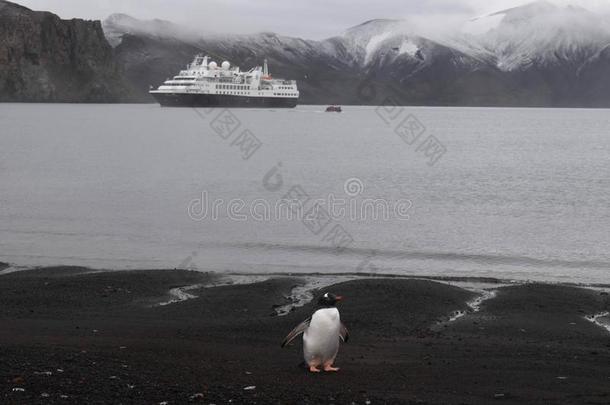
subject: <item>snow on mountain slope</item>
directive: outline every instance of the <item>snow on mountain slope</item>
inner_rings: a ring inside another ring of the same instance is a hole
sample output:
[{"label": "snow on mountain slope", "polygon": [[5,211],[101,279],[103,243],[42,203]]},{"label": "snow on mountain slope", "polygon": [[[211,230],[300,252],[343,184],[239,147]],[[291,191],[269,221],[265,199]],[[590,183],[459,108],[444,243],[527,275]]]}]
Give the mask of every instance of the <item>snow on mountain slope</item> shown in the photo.
[{"label": "snow on mountain slope", "polygon": [[111,46],[116,47],[121,43],[123,35],[127,34],[134,35],[144,35],[149,37],[166,38],[173,38],[185,41],[197,41],[204,33],[180,26],[169,21],[157,19],[151,20],[140,20],[125,14],[112,14],[101,23],[106,37]]},{"label": "snow on mountain slope", "polygon": [[[473,105],[605,105],[610,102],[610,80],[605,79],[610,61],[610,22],[608,18],[574,6],[558,6],[542,1],[527,4],[469,20],[460,29],[436,31],[416,20],[375,19],[350,28],[340,35],[320,41],[307,40],[265,32],[246,35],[195,32],[162,20],[140,21],[125,15],[113,15],[102,24],[105,32],[131,76],[145,89],[191,59],[193,53],[207,53],[217,60],[226,59],[243,67],[259,64],[267,57],[271,65],[285,76],[300,79],[309,101],[322,100],[321,94],[331,93],[334,99],[347,94],[346,99],[358,102],[358,95],[353,94],[354,84],[364,75],[385,84],[406,89],[405,102]],[[595,95],[595,101],[587,104],[590,93]]]},{"label": "snow on mountain slope", "polygon": [[355,61],[359,64],[365,65],[371,62],[374,56],[387,41],[393,37],[410,34],[409,29],[406,21],[398,20],[379,19],[375,20],[371,20],[356,26],[350,28],[339,37],[348,51],[353,57]]},{"label": "snow on mountain slope", "polygon": [[527,5],[505,10],[472,20],[463,27],[464,39],[462,43],[471,52],[485,53],[493,58],[497,67],[504,71],[522,70],[534,66],[572,65],[579,64],[595,55],[610,42],[610,20],[579,7],[572,6],[560,7],[544,1],[538,1]]},{"label": "snow on mountain slope", "polygon": [[575,6],[559,7],[545,1],[535,2],[472,19],[463,25],[460,32],[430,37],[418,34],[407,20],[378,19],[371,20],[348,29],[341,35],[322,41],[313,41],[267,33],[241,35],[198,33],[163,20],[141,21],[122,14],[111,15],[103,24],[104,30],[113,47],[118,45],[123,34],[137,34],[199,42],[204,36],[207,43],[214,43],[225,48],[236,46],[258,52],[273,51],[279,55],[284,51],[286,59],[299,59],[306,55],[336,59],[354,67],[363,67],[391,63],[404,58],[420,63],[434,55],[438,46],[453,49],[458,55],[455,62],[479,68],[481,64],[486,64],[504,71],[523,70],[532,66],[577,65],[593,57],[610,42],[610,20]]},{"label": "snow on mountain slope", "polygon": [[160,41],[178,41],[199,49],[203,52],[207,52],[214,58],[227,57],[236,53],[244,55],[259,56],[261,60],[265,57],[274,57],[287,60],[298,60],[323,52],[323,48],[318,41],[312,41],[265,32],[247,35],[241,34],[225,34],[195,31],[164,20],[139,20],[124,14],[113,14],[103,22],[104,33],[113,47],[119,46],[124,35],[136,35]]},{"label": "snow on mountain slope", "polygon": [[[369,21],[350,28],[341,35],[324,41],[328,53],[357,68],[371,68],[382,69],[386,67],[392,71],[392,65],[398,64],[405,74],[409,74],[425,65],[433,63],[436,55],[443,53],[444,45],[436,41],[416,33],[412,25],[406,20],[398,20],[378,19]],[[466,55],[460,54],[455,56],[454,64],[459,65],[463,63],[470,64],[474,62]]]},{"label": "snow on mountain slope", "polygon": [[407,54],[413,57],[415,57],[420,49],[418,45],[408,39],[405,39],[401,44],[398,51],[398,54]]}]

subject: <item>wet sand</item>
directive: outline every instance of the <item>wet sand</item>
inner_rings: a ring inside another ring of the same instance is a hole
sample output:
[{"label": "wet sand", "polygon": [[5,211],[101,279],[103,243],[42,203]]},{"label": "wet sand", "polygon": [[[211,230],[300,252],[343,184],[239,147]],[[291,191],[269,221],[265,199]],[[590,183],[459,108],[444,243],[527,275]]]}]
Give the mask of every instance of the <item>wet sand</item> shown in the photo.
[{"label": "wet sand", "polygon": [[300,341],[282,350],[279,344],[292,327],[310,315],[314,307],[311,303],[279,318],[274,309],[288,302],[286,297],[300,281],[297,277],[283,277],[248,285],[226,286],[189,291],[198,298],[163,306],[157,304],[170,300],[169,289],[213,281],[213,275],[186,271],[144,271],[89,273],[87,269],[64,267],[0,275],[0,403],[14,404],[39,403],[204,403],[359,404],[400,403],[423,404],[610,404],[610,332],[584,318],[610,309],[608,294],[576,287],[536,284],[499,287],[495,297],[482,303],[479,312],[468,314],[453,322],[447,322],[457,310],[468,310],[467,303],[475,298],[475,293],[439,282],[410,279],[372,279],[344,282],[327,289],[347,297],[340,305],[341,317],[351,332],[350,341],[341,347],[336,365],[342,368],[338,373],[309,374],[298,365],[302,362]]}]

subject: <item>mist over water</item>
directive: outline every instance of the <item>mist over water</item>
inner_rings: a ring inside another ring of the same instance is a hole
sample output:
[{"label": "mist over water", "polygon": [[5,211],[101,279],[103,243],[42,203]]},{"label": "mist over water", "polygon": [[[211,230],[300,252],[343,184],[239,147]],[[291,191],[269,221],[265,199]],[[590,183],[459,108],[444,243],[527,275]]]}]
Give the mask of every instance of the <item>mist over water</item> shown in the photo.
[{"label": "mist over water", "polygon": [[[301,106],[294,110],[232,110],[241,127],[225,139],[212,122],[222,110],[160,109],[157,105],[34,105],[4,104],[0,106],[0,190],[0,260],[23,266],[67,264],[107,269],[190,267],[205,270],[241,272],[370,272],[448,276],[475,276],[610,284],[610,181],[606,178],[610,170],[610,121],[607,110],[458,108],[404,108],[401,117],[411,114],[427,128],[418,141],[408,145],[394,130],[399,122],[386,123],[374,107],[345,107],[342,114],[323,113],[322,106]],[[191,218],[188,206],[205,191],[211,200],[241,200],[251,207],[257,200],[274,204],[296,185],[314,199],[331,195],[359,205],[364,199],[411,202],[407,219],[340,218],[335,221],[354,241],[344,249],[335,249],[329,226],[319,231],[296,219],[260,220],[248,212],[245,220],[237,220],[225,212],[214,218]],[[418,145],[432,134],[447,151],[432,165]],[[263,144],[247,159],[235,138],[246,128]],[[362,187],[353,196],[345,186],[349,179],[358,179]]]}]

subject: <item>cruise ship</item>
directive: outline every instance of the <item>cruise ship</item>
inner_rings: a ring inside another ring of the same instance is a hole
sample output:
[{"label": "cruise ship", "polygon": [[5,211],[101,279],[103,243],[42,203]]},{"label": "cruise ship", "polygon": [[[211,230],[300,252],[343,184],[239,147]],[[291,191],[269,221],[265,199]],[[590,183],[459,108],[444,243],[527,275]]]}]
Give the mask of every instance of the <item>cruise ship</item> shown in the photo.
[{"label": "cruise ship", "polygon": [[263,66],[258,66],[243,73],[238,66],[233,66],[226,60],[219,66],[207,56],[197,55],[191,63],[175,77],[167,80],[155,90],[150,90],[150,94],[163,106],[202,107],[242,107],[293,108],[297,105],[299,94],[295,80],[287,80],[272,78],[269,72],[266,58]]}]

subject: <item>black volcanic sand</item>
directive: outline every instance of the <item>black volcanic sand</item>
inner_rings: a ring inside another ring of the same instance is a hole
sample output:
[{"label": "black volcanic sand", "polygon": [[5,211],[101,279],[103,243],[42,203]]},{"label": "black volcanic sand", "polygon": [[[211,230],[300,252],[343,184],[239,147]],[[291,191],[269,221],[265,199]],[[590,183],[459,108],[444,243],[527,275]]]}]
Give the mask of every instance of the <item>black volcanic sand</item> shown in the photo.
[{"label": "black volcanic sand", "polygon": [[406,403],[415,404],[610,404],[610,333],[584,319],[585,315],[602,312],[610,307],[607,294],[572,287],[532,284],[501,288],[495,298],[483,304],[481,311],[447,324],[448,315],[465,307],[474,294],[459,288],[431,281],[374,279],[345,282],[329,289],[347,297],[340,307],[342,318],[352,334],[349,343],[342,346],[336,363],[342,370],[337,373],[310,374],[298,366],[301,360],[301,341],[283,350],[279,344],[289,330],[313,311],[310,304],[282,317],[273,316],[273,306],[287,302],[284,297],[299,280],[282,278],[255,284],[219,287],[195,291],[199,298],[165,306],[154,305],[168,299],[168,289],[208,281],[213,275],[183,271],[140,271],[91,274],[82,268],[58,268],[0,275],[0,404],[58,403],[199,403],[316,404],[321,403],[352,404]]}]

